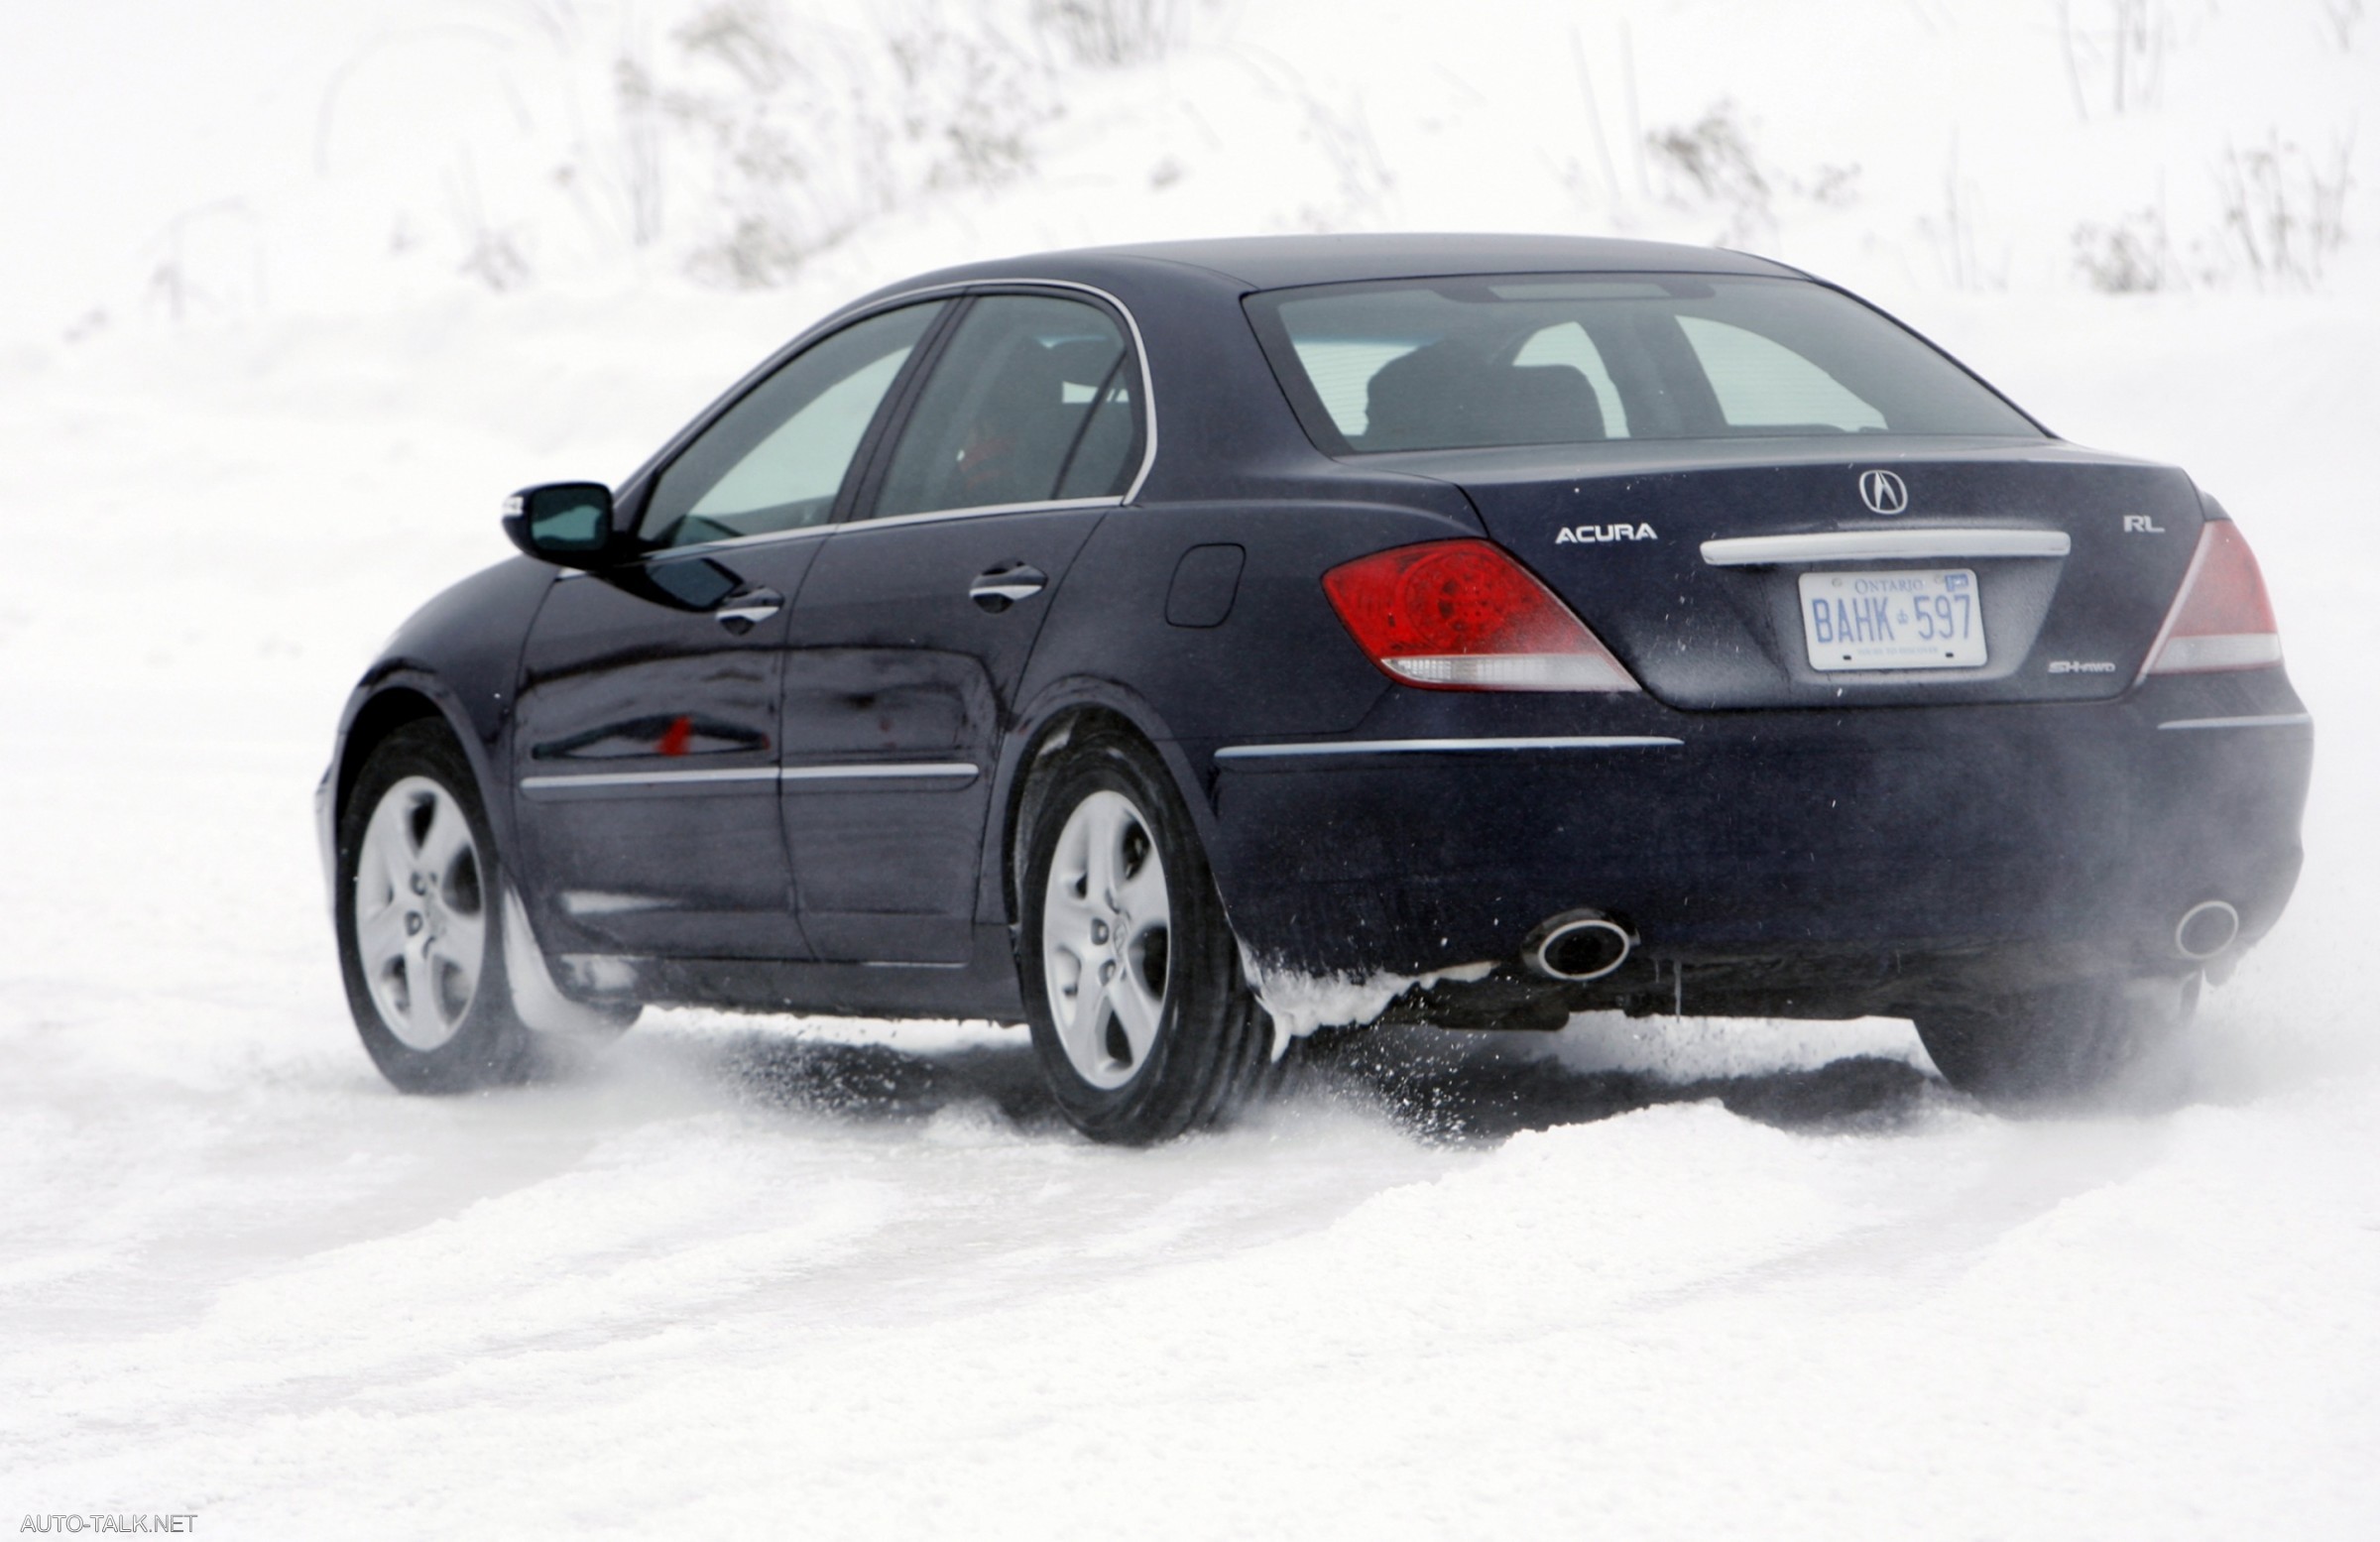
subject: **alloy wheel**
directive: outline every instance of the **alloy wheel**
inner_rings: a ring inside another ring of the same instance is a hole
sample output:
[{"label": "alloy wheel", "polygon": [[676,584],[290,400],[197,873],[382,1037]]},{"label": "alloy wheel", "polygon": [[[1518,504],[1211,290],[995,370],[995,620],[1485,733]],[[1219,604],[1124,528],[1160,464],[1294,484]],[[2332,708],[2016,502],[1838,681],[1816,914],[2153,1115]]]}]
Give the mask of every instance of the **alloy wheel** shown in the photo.
[{"label": "alloy wheel", "polygon": [[400,1042],[416,1051],[435,1050],[455,1036],[476,998],[489,940],[488,904],[478,847],[463,809],[447,788],[429,777],[410,774],[391,785],[374,808],[361,842],[355,884],[355,929],[364,976],[384,1025]]},{"label": "alloy wheel", "polygon": [[1075,1072],[1094,1087],[1110,1091],[1129,1083],[1148,1061],[1163,1022],[1169,979],[1171,903],[1163,863],[1145,818],[1130,797],[1111,789],[1089,793],[1070,813],[1056,841],[1042,902],[1042,962],[1058,1038]]}]

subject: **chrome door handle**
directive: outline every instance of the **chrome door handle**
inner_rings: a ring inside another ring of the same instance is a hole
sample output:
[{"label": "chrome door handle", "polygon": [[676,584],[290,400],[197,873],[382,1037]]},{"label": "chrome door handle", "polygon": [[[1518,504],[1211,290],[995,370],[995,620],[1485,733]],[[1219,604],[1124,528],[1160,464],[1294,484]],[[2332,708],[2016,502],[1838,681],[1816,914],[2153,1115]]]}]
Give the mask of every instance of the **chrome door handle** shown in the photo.
[{"label": "chrome door handle", "polygon": [[1047,585],[1047,575],[1023,562],[1013,562],[997,567],[977,576],[970,586],[969,596],[986,611],[997,614],[1038,593]]},{"label": "chrome door handle", "polygon": [[714,613],[715,619],[732,634],[741,635],[759,623],[770,619],[782,609],[784,602],[782,595],[771,589],[762,588],[730,597]]}]

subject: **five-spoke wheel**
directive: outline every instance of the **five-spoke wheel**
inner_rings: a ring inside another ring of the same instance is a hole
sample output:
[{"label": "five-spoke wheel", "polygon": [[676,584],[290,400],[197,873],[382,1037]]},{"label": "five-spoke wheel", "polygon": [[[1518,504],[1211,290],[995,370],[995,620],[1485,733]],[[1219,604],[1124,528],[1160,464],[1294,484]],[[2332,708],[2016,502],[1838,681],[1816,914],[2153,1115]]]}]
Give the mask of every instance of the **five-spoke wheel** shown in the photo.
[{"label": "five-spoke wheel", "polygon": [[488,908],[478,845],[452,793],[429,776],[409,774],[382,793],[366,824],[355,879],[356,931],[362,966],[373,1001],[390,1032],[411,1049],[432,1051],[454,1037],[479,991],[489,938]]},{"label": "five-spoke wheel", "polygon": [[1041,951],[1057,1035],[1074,1070],[1096,1088],[1122,1087],[1149,1055],[1163,1017],[1167,988],[1171,912],[1165,869],[1144,815],[1124,793],[1100,789],[1074,806],[1058,836],[1042,907]]},{"label": "five-spoke wheel", "polygon": [[1126,734],[1088,729],[1044,763],[1028,781],[1018,827],[1018,963],[1036,1053],[1051,1091],[1070,1121],[1094,1138],[1130,1142],[1155,1141],[1228,1117],[1261,1086],[1269,1066],[1270,1022],[1242,979],[1237,950],[1196,834],[1171,777],[1146,744]]},{"label": "five-spoke wheel", "polygon": [[371,750],[342,805],[338,828],[337,921],[342,965],[351,1010],[366,1048],[392,1083],[409,1092],[451,1092],[526,1078],[536,1065],[536,1044],[514,1008],[507,970],[500,866],[470,765],[442,724],[422,719],[397,728]]}]

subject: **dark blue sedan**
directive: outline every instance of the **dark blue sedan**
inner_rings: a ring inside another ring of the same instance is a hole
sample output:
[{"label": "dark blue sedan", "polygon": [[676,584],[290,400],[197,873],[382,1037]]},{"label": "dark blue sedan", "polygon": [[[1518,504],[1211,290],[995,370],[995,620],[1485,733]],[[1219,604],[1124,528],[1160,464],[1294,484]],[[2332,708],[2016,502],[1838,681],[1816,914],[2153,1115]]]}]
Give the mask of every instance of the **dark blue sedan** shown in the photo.
[{"label": "dark blue sedan", "polygon": [[2106,1088],[2277,920],[2294,884],[2313,740],[2247,541],[2183,472],[2068,444],[1922,338],[1850,295],[1778,264],[1713,250],[1574,238],[1361,236],[1189,242],[1042,255],[926,275],[855,301],[765,362],[622,484],[541,485],[514,498],[504,524],[525,554],[462,582],[416,614],[364,677],[346,711],[320,801],[344,975],[364,1045],[400,1088],[450,1091],[530,1075],[563,1040],[614,1031],[646,1004],[1025,1021],[1056,1102],[1091,1136],[1145,1142],[1221,1120],[1262,1086],[1290,1031],[1389,1015],[1457,1027],[1558,1027],[1573,1011],[1910,1017],[1952,1084],[2010,1103]]}]

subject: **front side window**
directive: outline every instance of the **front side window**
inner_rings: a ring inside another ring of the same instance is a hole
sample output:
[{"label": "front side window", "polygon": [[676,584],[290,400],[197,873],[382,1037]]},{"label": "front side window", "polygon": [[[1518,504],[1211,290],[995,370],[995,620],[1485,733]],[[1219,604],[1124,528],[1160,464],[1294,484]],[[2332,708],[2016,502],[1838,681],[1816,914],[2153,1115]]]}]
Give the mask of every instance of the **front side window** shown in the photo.
[{"label": "front side window", "polygon": [[960,509],[1120,497],[1128,490],[1141,459],[1140,384],[1136,364],[1120,325],[1104,308],[1084,301],[1039,295],[996,295],[980,297],[960,320],[923,388],[897,443],[871,516],[882,517]]},{"label": "front side window", "polygon": [[641,522],[640,532],[650,545],[674,546],[790,530],[825,523],[866,431],[907,359],[946,302],[932,301],[884,312],[855,323],[808,347],[736,403],[685,449],[660,476]]},{"label": "front side window", "polygon": [[1735,276],[1585,275],[1432,280],[1333,286],[1258,294],[1247,301],[1250,318],[1310,436],[1333,454],[1597,441],[1611,439],[1904,434],[2039,437],[2038,428],[1958,365],[1879,313],[1834,291],[1804,281]]}]

